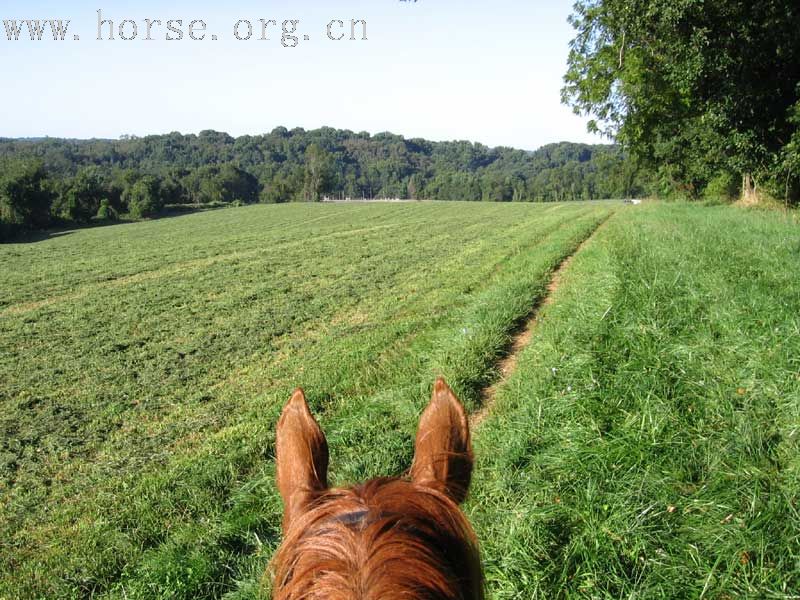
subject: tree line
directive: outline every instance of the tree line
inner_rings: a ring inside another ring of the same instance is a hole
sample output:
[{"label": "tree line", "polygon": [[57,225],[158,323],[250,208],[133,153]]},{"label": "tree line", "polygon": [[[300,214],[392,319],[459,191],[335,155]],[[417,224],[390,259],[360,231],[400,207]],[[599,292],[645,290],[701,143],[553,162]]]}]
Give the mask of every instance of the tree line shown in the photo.
[{"label": "tree line", "polygon": [[617,145],[551,144],[532,152],[503,147],[493,148],[470,142],[434,142],[385,133],[373,135],[329,128],[310,131],[280,127],[265,135],[234,138],[224,133],[206,130],[197,135],[167,134],[139,138],[126,136],[118,140],[0,139],[0,222],[12,227],[40,228],[55,223],[86,222],[97,219],[140,218],[159,214],[165,207],[218,205],[228,203],[317,201],[327,196],[335,198],[389,198],[474,201],[564,201],[636,196],[646,194],[649,180]]},{"label": "tree line", "polygon": [[759,192],[790,204],[800,201],[800,4],[795,0],[682,0],[577,0],[570,20],[575,30],[562,97],[577,113],[593,117],[589,128],[611,136],[651,173],[661,196],[680,195],[692,198],[756,197]]}]

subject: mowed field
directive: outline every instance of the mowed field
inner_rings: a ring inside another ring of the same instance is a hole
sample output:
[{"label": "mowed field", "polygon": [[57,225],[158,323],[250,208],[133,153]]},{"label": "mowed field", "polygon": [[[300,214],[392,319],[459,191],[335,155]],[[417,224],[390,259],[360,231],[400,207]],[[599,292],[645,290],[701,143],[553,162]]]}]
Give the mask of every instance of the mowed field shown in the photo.
[{"label": "mowed field", "polygon": [[[477,466],[466,508],[481,542],[490,598],[609,597],[792,597],[800,588],[800,235],[795,218],[731,208],[677,205],[416,203],[406,204],[257,206],[71,232],[33,243],[0,245],[0,598],[256,598],[269,596],[268,562],[279,541],[281,505],[273,483],[274,424],[292,389],[301,384],[329,439],[332,484],[345,484],[380,475],[401,474],[410,465],[416,423],[436,375],[444,375],[472,412],[480,410],[484,389],[500,380],[498,364],[519,326],[536,313],[534,332],[475,432]],[[553,287],[551,273],[580,247]]]}]

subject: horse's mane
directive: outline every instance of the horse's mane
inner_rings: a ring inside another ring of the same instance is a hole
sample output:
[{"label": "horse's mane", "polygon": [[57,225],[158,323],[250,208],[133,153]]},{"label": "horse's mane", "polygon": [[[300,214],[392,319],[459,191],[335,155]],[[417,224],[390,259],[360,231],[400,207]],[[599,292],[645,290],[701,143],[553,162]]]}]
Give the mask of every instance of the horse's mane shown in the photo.
[{"label": "horse's mane", "polygon": [[273,562],[275,600],[457,600],[479,600],[483,598],[481,566],[475,536],[468,522],[454,501],[445,494],[425,486],[399,479],[376,479],[353,488],[321,491],[314,499],[308,511],[292,523]]}]

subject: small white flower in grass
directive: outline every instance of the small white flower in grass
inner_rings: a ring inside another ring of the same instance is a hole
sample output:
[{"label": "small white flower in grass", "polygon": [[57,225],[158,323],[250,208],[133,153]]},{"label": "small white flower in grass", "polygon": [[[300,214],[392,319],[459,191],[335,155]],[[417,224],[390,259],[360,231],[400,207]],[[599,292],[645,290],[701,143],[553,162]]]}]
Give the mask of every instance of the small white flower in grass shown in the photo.
[{"label": "small white flower in grass", "polygon": [[551,371],[553,376],[555,376],[557,374],[558,370],[557,368],[553,367],[552,366]]},{"label": "small white flower in grass", "polygon": [[572,391],[572,386],[567,386],[567,391],[568,393]]}]

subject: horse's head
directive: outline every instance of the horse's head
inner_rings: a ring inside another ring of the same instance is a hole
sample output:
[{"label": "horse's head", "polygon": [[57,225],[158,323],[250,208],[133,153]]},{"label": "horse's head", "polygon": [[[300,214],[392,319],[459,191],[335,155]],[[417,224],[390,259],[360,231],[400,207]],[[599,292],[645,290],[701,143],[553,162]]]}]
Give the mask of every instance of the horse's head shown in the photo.
[{"label": "horse's head", "polygon": [[325,436],[309,410],[302,390],[297,390],[287,404],[277,425],[277,484],[284,502],[284,541],[274,560],[274,600],[396,600],[474,600],[483,598],[481,570],[475,535],[459,507],[468,489],[473,463],[468,421],[463,407],[441,378],[435,384],[432,399],[422,415],[416,439],[414,459],[409,479],[381,478],[347,489],[329,489],[327,483],[328,451]]}]

